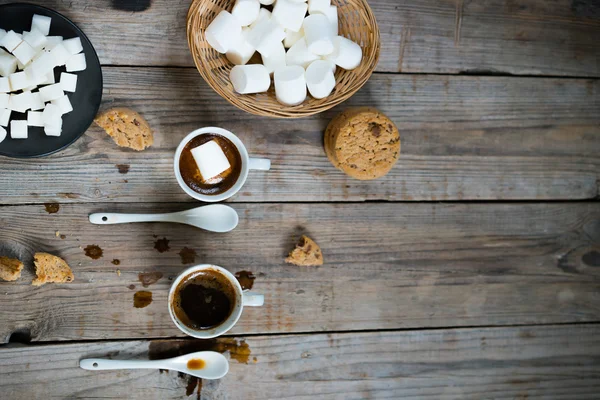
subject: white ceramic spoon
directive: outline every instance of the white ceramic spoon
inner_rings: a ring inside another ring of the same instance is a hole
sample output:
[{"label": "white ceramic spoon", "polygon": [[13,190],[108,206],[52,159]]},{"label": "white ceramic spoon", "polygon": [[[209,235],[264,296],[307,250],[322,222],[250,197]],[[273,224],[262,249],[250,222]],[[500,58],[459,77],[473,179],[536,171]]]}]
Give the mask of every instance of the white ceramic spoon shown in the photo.
[{"label": "white ceramic spoon", "polygon": [[232,208],[225,205],[217,204],[215,205],[209,205],[180,212],[161,214],[130,214],[108,213],[94,213],[89,216],[89,221],[94,224],[105,225],[138,222],[171,222],[191,225],[208,231],[219,232],[228,232],[232,230],[237,226],[239,219],[237,212]]},{"label": "white ceramic spoon", "polygon": [[[80,360],[80,368],[87,370],[106,370],[129,369],[162,369],[173,370],[188,374],[203,379],[219,379],[225,376],[229,369],[229,365],[228,361],[222,354],[211,351],[201,351],[169,359],[159,360],[120,360],[100,359],[94,358]],[[189,365],[195,368],[188,368]],[[197,367],[202,365],[202,369]]]}]

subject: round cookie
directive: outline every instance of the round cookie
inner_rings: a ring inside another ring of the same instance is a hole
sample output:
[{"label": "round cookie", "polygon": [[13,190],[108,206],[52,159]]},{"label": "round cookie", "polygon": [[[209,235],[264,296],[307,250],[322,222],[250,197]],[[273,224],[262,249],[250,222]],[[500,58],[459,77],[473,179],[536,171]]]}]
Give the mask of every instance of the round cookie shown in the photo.
[{"label": "round cookie", "polygon": [[345,110],[333,119],[328,126],[325,133],[324,144],[326,154],[334,166],[354,178],[362,180],[377,179],[387,174],[392,168],[400,156],[400,138],[398,129],[390,119],[376,109],[368,107],[362,107]]},{"label": "round cookie", "polygon": [[153,132],[146,120],[139,113],[127,108],[112,108],[98,115],[95,119],[95,123],[105,130],[108,135],[112,137],[114,141],[118,146],[131,148],[137,151],[143,150],[153,144]]}]

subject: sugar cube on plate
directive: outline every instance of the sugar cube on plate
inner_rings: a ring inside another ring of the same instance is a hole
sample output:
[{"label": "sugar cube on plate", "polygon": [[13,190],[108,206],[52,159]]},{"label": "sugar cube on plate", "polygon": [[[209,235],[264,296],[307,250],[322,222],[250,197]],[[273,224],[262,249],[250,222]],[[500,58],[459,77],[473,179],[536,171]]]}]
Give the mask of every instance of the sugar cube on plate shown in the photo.
[{"label": "sugar cube on plate", "polygon": [[76,91],[77,81],[77,75],[64,72],[62,72],[60,78],[60,83],[63,91],[68,92],[74,92]]},{"label": "sugar cube on plate", "polygon": [[0,46],[1,46],[5,47],[8,51],[12,53],[22,42],[23,41],[19,35],[13,31],[11,30],[6,33],[2,39],[1,43],[0,41]]},{"label": "sugar cube on plate", "polygon": [[55,58],[48,52],[42,52],[42,54],[32,62],[28,69],[34,77],[39,78],[46,76],[50,72],[52,72],[56,64]]},{"label": "sugar cube on plate", "polygon": [[0,75],[6,77],[11,74],[15,72],[17,68],[17,59],[11,55],[3,51],[0,51]]},{"label": "sugar cube on plate", "polygon": [[66,49],[62,43],[58,43],[50,52],[50,55],[54,57],[54,60],[55,66],[62,66],[66,64],[68,60],[72,57],[72,54]]},{"label": "sugar cube on plate", "polygon": [[6,30],[2,29],[0,29],[0,42],[6,34],[7,33]]},{"label": "sugar cube on plate", "polygon": [[11,91],[10,86],[10,82],[8,78],[9,77],[3,77],[1,78],[0,79],[0,93],[8,93]]},{"label": "sugar cube on plate", "polygon": [[36,93],[31,93],[31,105],[30,109],[34,111],[41,110],[45,108],[45,103],[42,101],[41,96],[39,92],[34,92]]},{"label": "sugar cube on plate", "polygon": [[6,139],[7,135],[7,131],[2,127],[0,127],[0,143],[4,141]]},{"label": "sugar cube on plate", "polygon": [[41,127],[45,126],[44,125],[43,113],[38,111],[28,111],[27,116],[27,122],[28,126]]},{"label": "sugar cube on plate", "polygon": [[0,107],[0,126],[6,127],[9,125],[10,117],[12,112],[10,109],[6,108],[7,109],[1,109]]},{"label": "sugar cube on plate", "polygon": [[38,52],[26,42],[24,41],[12,52],[17,59],[22,64],[22,69]]},{"label": "sugar cube on plate", "polygon": [[62,128],[58,127],[55,127],[45,126],[44,129],[46,136],[51,136],[58,137],[60,136],[62,132]]},{"label": "sugar cube on plate", "polygon": [[63,96],[57,99],[52,101],[51,104],[57,105],[63,115],[73,111],[73,108],[71,103],[67,95],[63,95]]},{"label": "sugar cube on plate", "polygon": [[66,63],[66,68],[67,72],[74,72],[81,71],[86,69],[86,60],[84,52],[70,57]]},{"label": "sugar cube on plate", "polygon": [[51,23],[51,18],[49,17],[36,14],[33,15],[32,21],[31,30],[37,29],[39,32],[46,36],[50,35],[49,34]]},{"label": "sugar cube on plate", "polygon": [[33,83],[26,72],[16,72],[8,76],[10,84],[12,91],[22,90],[33,85]]},{"label": "sugar cube on plate", "polygon": [[28,128],[27,121],[23,120],[14,120],[10,122],[10,134],[12,139],[27,139],[28,135]]},{"label": "sugar cube on plate", "polygon": [[64,95],[64,93],[61,87],[60,83],[51,85],[40,88],[39,92],[41,96],[42,101],[47,102],[58,99]]},{"label": "sugar cube on plate", "polygon": [[63,37],[61,36],[48,36],[46,37],[47,41],[45,48],[47,50],[51,50],[57,45],[63,42]]},{"label": "sugar cube on plate", "polygon": [[9,107],[13,110],[19,112],[23,113],[31,108],[33,104],[33,96],[31,92],[23,92],[23,93],[11,95]]},{"label": "sugar cube on plate", "polygon": [[7,108],[9,103],[10,95],[6,93],[0,93],[0,109],[2,109]]},{"label": "sugar cube on plate", "polygon": [[81,41],[79,37],[74,37],[76,38],[67,39],[62,42],[62,44],[71,55],[75,55],[80,53],[83,51],[83,47]]},{"label": "sugar cube on plate", "polygon": [[191,150],[192,155],[198,167],[203,180],[207,181],[222,173],[231,167],[227,157],[217,142],[212,140]]},{"label": "sugar cube on plate", "polygon": [[31,30],[33,31],[23,33],[23,40],[29,44],[33,48],[37,50],[41,49],[46,45],[47,41],[47,37],[36,29]]},{"label": "sugar cube on plate", "polygon": [[62,127],[62,114],[59,107],[53,104],[47,104],[43,112],[43,118],[44,126],[57,127]]}]

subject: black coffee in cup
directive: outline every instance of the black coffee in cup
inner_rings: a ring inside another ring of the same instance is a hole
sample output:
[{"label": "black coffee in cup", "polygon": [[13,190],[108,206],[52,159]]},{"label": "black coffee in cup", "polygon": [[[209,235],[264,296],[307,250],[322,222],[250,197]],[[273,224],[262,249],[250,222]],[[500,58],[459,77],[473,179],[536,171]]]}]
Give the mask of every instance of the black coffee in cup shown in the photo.
[{"label": "black coffee in cup", "polygon": [[[179,168],[182,178],[186,185],[196,192],[203,195],[217,195],[225,192],[235,185],[240,176],[242,168],[242,159],[238,149],[229,139],[219,134],[205,133],[190,140],[182,150],[179,162]],[[218,175],[207,180],[203,179],[197,164],[192,154],[192,150],[210,141],[215,141],[219,146],[227,158],[230,168]]]},{"label": "black coffee in cup", "polygon": [[206,330],[219,326],[229,318],[236,305],[236,293],[235,289],[227,277],[215,270],[207,269],[194,272],[182,279],[175,290],[171,304],[172,310],[181,323],[193,330]]}]

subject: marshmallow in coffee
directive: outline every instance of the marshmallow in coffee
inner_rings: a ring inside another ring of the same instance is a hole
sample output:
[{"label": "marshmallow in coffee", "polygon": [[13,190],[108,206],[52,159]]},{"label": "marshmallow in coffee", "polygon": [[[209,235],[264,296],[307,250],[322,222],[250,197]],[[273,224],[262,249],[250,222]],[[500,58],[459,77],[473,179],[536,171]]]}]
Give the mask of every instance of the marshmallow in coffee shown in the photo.
[{"label": "marshmallow in coffee", "polygon": [[220,146],[214,139],[190,150],[197,165],[203,180],[207,182],[228,170],[231,166],[227,157]]}]

